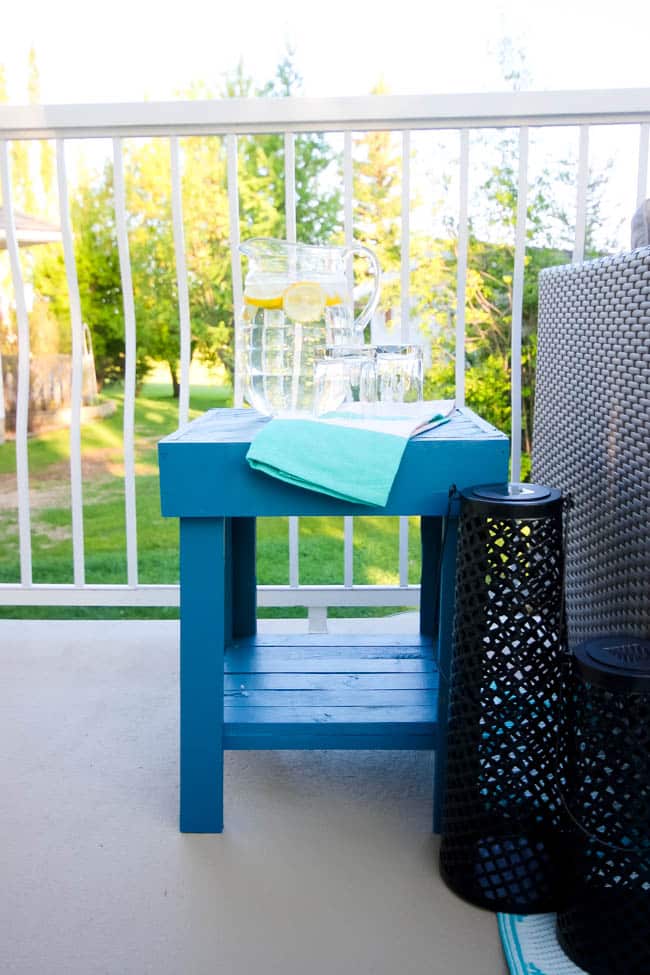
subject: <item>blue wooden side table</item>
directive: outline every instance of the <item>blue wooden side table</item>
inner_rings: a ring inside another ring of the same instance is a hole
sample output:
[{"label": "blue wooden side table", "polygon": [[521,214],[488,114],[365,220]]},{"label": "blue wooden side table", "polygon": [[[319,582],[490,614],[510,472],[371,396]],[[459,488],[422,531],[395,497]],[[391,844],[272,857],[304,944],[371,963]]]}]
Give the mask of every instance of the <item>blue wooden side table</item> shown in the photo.
[{"label": "blue wooden side table", "polygon": [[[447,522],[445,552],[441,551],[449,488],[508,480],[509,439],[468,409],[457,410],[449,423],[409,441],[386,508],[371,509],[294,487],[250,469],[244,458],[250,443],[266,419],[251,410],[217,408],[159,442],[162,511],[164,516],[180,518],[180,701],[180,829],[189,832],[221,832],[223,828],[223,749],[340,748],[437,749],[433,828],[438,830],[445,771],[447,687],[437,673],[448,674],[453,616],[456,517],[453,511]],[[422,587],[419,636],[257,636],[256,628],[255,518],[262,516],[367,515],[421,515]]]}]

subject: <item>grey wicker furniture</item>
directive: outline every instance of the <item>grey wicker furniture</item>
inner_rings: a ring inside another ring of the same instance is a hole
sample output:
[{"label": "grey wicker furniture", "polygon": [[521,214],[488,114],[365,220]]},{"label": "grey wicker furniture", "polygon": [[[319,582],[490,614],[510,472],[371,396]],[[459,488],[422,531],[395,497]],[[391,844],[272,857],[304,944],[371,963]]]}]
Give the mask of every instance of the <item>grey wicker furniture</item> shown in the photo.
[{"label": "grey wicker furniture", "polygon": [[539,340],[533,446],[532,481],[553,485],[572,494],[576,505],[569,519],[567,539],[567,615],[571,644],[602,634],[621,632],[650,638],[650,246],[635,251],[579,265],[551,268],[540,273]]}]

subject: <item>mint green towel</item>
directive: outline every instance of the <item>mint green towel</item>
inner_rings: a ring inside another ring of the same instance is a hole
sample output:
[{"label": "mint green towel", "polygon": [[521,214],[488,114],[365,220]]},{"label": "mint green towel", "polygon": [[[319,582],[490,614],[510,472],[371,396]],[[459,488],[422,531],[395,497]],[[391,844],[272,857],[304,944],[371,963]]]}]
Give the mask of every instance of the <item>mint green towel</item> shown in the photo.
[{"label": "mint green towel", "polygon": [[390,434],[326,424],[314,420],[272,419],[254,439],[247,454],[248,463],[253,468],[291,484],[348,501],[369,505],[385,506],[408,439]]},{"label": "mint green towel", "polygon": [[252,443],[247,454],[247,461],[251,467],[290,484],[352,502],[372,506],[385,506],[409,438],[424,416],[427,428],[445,421],[445,412],[426,408],[435,404],[420,403],[417,410],[400,408],[398,415],[362,416],[350,412],[331,414],[322,419],[274,419],[264,426]]}]

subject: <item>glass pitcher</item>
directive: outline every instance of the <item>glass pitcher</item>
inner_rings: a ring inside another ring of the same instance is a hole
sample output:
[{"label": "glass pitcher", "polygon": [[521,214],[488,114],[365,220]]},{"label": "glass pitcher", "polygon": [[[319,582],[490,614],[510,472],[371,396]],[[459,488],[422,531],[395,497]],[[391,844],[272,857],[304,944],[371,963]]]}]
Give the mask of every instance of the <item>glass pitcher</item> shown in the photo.
[{"label": "glass pitcher", "polygon": [[[255,238],[241,244],[240,249],[249,259],[249,267],[245,282],[242,317],[238,325],[238,364],[245,401],[260,412],[278,415],[298,415],[312,412],[314,391],[314,364],[317,353],[327,346],[362,344],[363,330],[377,307],[381,272],[377,258],[371,250],[359,244],[348,247],[308,245],[267,238]],[[374,278],[370,296],[361,314],[355,320],[351,278],[347,273],[348,262],[354,254],[363,255],[370,263]]]}]

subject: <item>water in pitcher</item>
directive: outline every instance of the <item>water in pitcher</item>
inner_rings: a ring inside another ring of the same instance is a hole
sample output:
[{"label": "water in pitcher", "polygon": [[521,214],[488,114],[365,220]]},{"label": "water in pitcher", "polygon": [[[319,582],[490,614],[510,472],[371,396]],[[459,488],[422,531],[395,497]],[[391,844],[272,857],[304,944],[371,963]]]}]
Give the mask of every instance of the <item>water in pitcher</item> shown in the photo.
[{"label": "water in pitcher", "polygon": [[[239,367],[246,402],[261,412],[276,415],[298,415],[312,413],[314,398],[314,365],[318,352],[328,346],[362,343],[363,329],[373,312],[378,298],[379,270],[375,256],[365,248],[322,247],[258,238],[242,244],[241,249],[249,258],[249,270],[245,282],[243,314],[239,323],[238,345]],[[355,321],[352,292],[347,272],[347,261],[355,251],[363,253],[371,262],[375,276],[375,290],[363,313]]]}]

